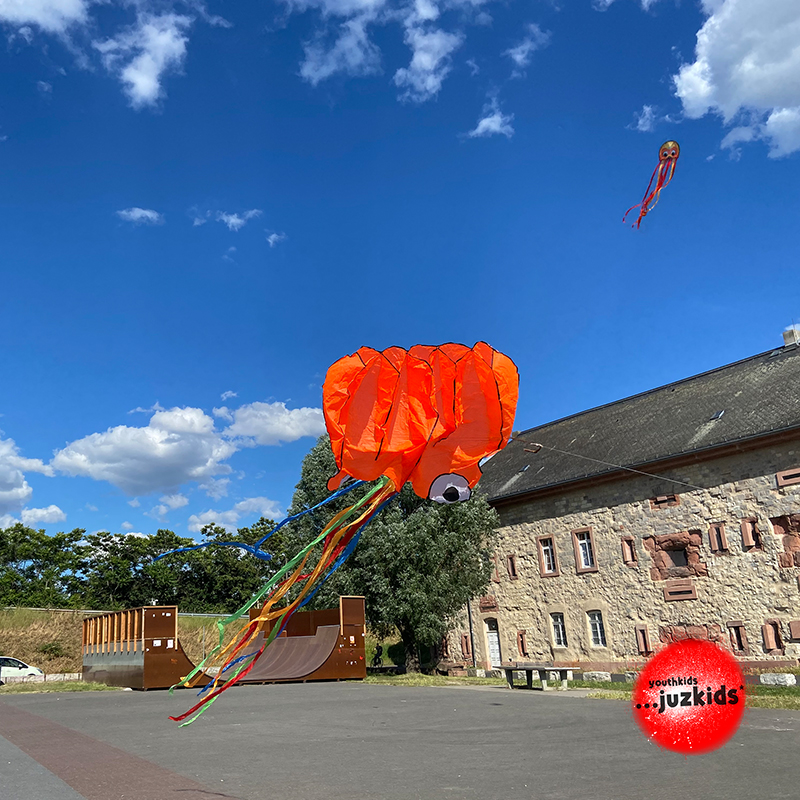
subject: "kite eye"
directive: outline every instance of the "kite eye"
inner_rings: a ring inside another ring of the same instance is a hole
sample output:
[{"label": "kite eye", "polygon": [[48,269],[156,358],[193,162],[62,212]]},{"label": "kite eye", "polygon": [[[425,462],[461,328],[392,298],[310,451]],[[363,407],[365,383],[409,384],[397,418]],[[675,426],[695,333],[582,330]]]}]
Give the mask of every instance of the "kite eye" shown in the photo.
[{"label": "kite eye", "polygon": [[465,501],[470,498],[471,492],[467,481],[463,476],[456,474],[445,474],[436,478],[431,485],[429,493],[429,499],[441,504],[452,504]]}]

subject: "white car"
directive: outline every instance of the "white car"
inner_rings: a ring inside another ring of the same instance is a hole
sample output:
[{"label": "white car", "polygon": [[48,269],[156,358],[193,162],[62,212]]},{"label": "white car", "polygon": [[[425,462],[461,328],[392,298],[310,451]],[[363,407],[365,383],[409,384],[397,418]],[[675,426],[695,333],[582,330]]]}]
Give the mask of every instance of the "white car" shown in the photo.
[{"label": "white car", "polygon": [[13,677],[21,677],[40,676],[44,674],[41,669],[31,666],[17,659],[9,657],[0,657],[0,684],[6,679]]}]

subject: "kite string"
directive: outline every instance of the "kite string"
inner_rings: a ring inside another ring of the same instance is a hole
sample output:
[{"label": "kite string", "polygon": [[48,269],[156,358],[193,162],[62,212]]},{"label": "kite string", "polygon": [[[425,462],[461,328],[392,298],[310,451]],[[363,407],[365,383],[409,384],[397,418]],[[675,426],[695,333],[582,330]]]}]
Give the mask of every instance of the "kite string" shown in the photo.
[{"label": "kite string", "polygon": [[[655,474],[594,458],[535,442],[527,442],[523,441],[522,444],[540,449],[544,449],[570,456],[634,473],[640,475],[681,485],[705,492],[705,488],[688,482]],[[535,453],[539,450],[529,450],[525,448],[525,452],[531,452]]]}]

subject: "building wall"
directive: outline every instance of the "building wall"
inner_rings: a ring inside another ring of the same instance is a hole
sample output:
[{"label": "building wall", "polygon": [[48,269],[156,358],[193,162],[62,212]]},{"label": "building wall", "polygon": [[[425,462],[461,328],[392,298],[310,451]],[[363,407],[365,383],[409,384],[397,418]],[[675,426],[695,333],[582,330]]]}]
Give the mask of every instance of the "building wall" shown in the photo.
[{"label": "building wall", "polygon": [[[653,651],[672,640],[693,636],[730,643],[728,621],[744,621],[749,650],[743,660],[793,660],[800,656],[800,638],[792,642],[788,622],[800,619],[800,554],[800,518],[797,533],[784,531],[769,520],[800,513],[800,485],[777,487],[776,472],[800,466],[800,443],[796,442],[721,458],[665,472],[665,476],[708,488],[697,490],[641,475],[530,501],[500,506],[498,569],[486,597],[472,601],[474,649],[478,666],[488,667],[486,619],[497,619],[503,660],[546,661],[619,672],[642,663],[634,626],[646,625]],[[646,537],[671,535],[684,531],[699,532],[699,561],[689,567],[698,599],[665,601],[663,575],[644,541]],[[598,572],[577,574],[571,530],[592,527]],[[554,538],[559,559],[560,576],[541,578],[537,537],[545,535]],[[761,626],[768,620],[778,621],[784,645],[784,655],[764,652]],[[743,518],[756,518],[764,549],[746,551],[739,525]],[[602,611],[607,647],[592,647],[587,612],[592,610]],[[726,554],[712,554],[709,543],[709,525],[723,522],[729,546]],[[555,611],[564,614],[568,643],[567,648],[554,647],[549,615]],[[462,635],[468,634],[466,613],[449,639],[449,652],[457,658],[462,656]],[[638,560],[634,565],[623,564],[621,538],[633,536]],[[652,508],[650,498],[671,493],[679,495],[677,506]],[[518,631],[525,631],[528,658],[518,652]],[[516,580],[509,576],[507,556],[516,556]]]}]

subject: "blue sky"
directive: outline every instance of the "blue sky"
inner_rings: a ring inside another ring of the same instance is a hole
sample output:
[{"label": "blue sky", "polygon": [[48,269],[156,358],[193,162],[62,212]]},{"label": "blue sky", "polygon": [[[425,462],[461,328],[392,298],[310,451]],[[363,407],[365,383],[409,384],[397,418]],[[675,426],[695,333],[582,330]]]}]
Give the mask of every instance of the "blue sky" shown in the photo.
[{"label": "blue sky", "polygon": [[[0,162],[0,269],[0,525],[19,520],[43,528],[194,534],[208,520],[235,527],[284,513],[305,455],[321,430],[321,382],[330,363],[359,347],[485,340],[514,358],[522,376],[517,428],[525,428],[781,345],[781,330],[800,319],[800,288],[796,277],[800,174],[800,5],[794,0],[480,2],[476,0],[311,0],[204,4],[198,0],[0,0]],[[638,232],[620,222],[623,212],[642,197],[663,140],[682,143],[676,177]]]}]

